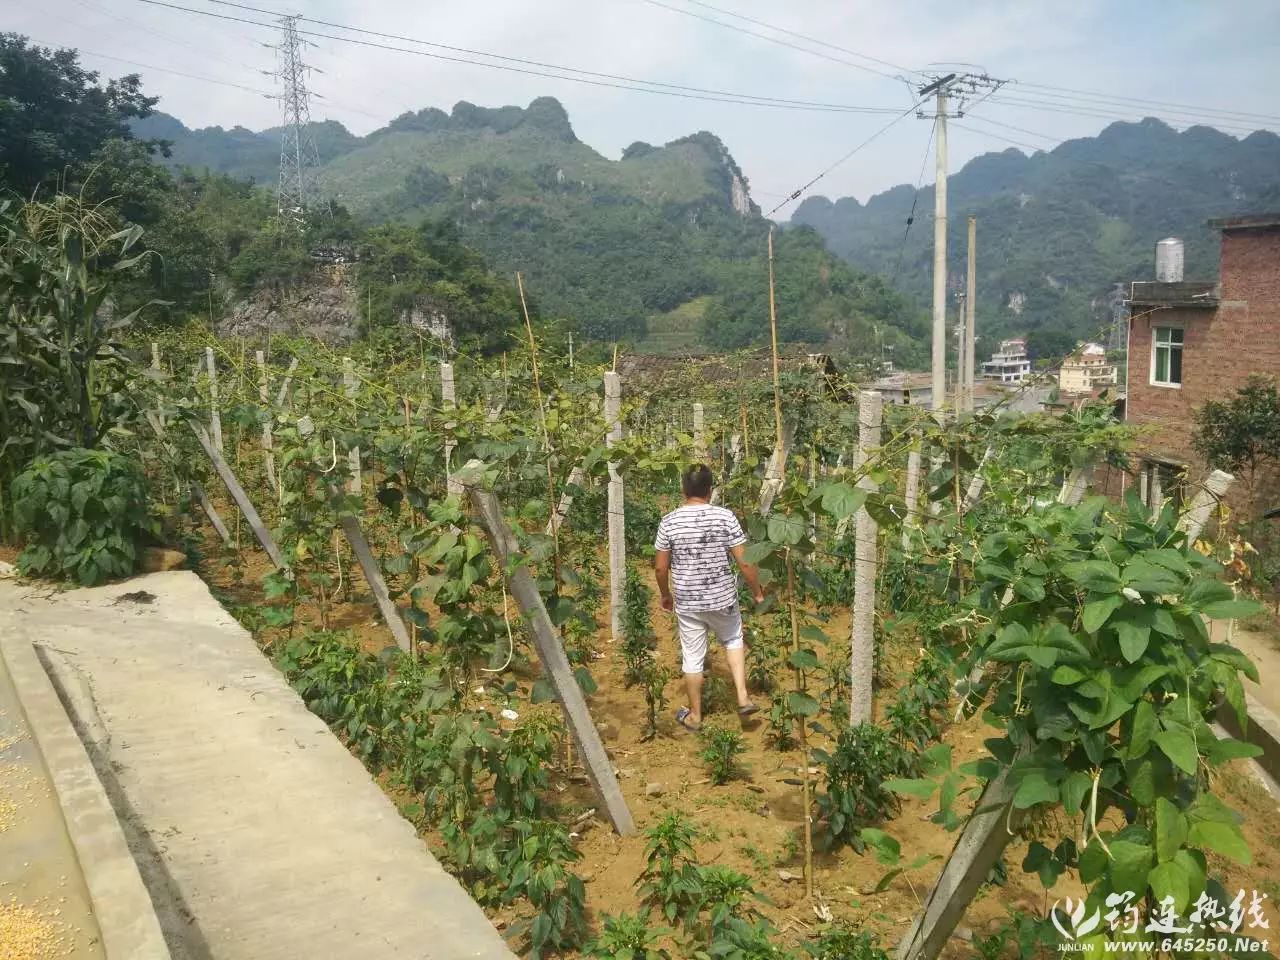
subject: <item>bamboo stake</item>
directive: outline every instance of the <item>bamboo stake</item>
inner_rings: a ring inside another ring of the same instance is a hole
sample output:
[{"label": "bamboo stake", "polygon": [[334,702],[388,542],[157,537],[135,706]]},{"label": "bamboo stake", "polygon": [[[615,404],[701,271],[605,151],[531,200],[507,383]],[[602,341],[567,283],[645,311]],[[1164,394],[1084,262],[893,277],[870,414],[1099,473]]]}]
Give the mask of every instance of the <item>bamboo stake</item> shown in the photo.
[{"label": "bamboo stake", "polygon": [[[517,271],[516,276],[519,295],[529,343],[535,398],[538,407],[539,419],[544,441],[548,492],[547,497],[549,516],[554,516],[556,505],[552,460],[552,450],[541,389],[537,348],[524,293],[521,273]],[[555,589],[559,590],[559,572],[560,554],[558,529],[552,530],[554,552],[553,559],[555,574]]]},{"label": "bamboo stake", "polygon": [[[797,725],[802,758],[801,763],[802,799],[804,816],[804,839],[806,896],[811,899],[814,893],[811,797],[812,793],[809,768],[810,758],[807,743],[807,731],[804,717],[799,717]],[[798,611],[795,599],[795,578],[791,550],[788,546],[785,552],[785,561],[787,577],[787,603],[789,611],[793,655],[800,652]],[[802,668],[793,664],[796,693],[805,694],[805,683]]]}]

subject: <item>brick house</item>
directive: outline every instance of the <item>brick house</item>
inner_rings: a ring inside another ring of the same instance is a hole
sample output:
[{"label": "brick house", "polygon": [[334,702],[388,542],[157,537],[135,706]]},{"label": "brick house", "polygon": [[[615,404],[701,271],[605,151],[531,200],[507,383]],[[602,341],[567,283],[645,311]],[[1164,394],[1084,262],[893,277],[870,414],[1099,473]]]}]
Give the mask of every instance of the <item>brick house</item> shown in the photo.
[{"label": "brick house", "polygon": [[[1168,497],[1180,498],[1180,476],[1196,483],[1208,471],[1191,446],[1195,412],[1206,400],[1227,398],[1253,374],[1280,378],[1280,214],[1238,216],[1209,222],[1221,235],[1220,282],[1133,282],[1129,299],[1126,422],[1146,429],[1134,461],[1142,498],[1154,506]],[[1121,487],[1133,480],[1121,477]]]}]

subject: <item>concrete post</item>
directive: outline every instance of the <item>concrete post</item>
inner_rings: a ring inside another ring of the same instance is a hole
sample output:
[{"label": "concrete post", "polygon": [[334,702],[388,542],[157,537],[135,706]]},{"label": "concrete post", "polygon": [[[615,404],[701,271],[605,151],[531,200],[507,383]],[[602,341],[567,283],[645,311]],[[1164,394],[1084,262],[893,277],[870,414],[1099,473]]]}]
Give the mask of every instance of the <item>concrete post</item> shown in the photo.
[{"label": "concrete post", "polygon": [[[626,565],[623,481],[617,470],[617,462],[610,461],[608,465],[607,510],[607,529],[610,583],[611,639],[616,642],[622,638],[622,618]],[[608,372],[604,374],[604,417],[606,429],[606,444],[610,449],[623,438],[620,379],[617,373]]]},{"label": "concrete post", "polygon": [[224,452],[223,436],[219,408],[219,396],[216,365],[212,346],[207,346],[205,352],[206,367],[210,385],[210,418],[212,438],[215,447],[220,454]]},{"label": "concrete post", "polygon": [[913,450],[909,453],[907,462],[905,500],[906,512],[902,535],[902,548],[905,553],[909,549],[910,539],[910,530],[918,526],[918,499],[921,458],[919,450]]},{"label": "concrete post", "polygon": [[[585,470],[580,464],[572,469],[563,489],[555,510],[546,525],[545,532],[547,536],[553,536],[558,533],[575,498],[572,489],[581,486],[585,477]],[[457,484],[456,480],[451,477],[450,484]]]},{"label": "concrete post", "polygon": [[692,409],[693,425],[694,457],[696,462],[706,464],[708,457],[708,448],[705,424],[704,404],[695,402]]},{"label": "concrete post", "polygon": [[[351,448],[348,452],[348,460],[350,475],[348,483],[348,492],[354,495],[360,495],[362,491],[361,462],[360,448],[356,446]],[[357,380],[354,369],[353,361],[348,357],[343,357],[343,371],[345,392],[347,397],[354,405],[357,389]]]},{"label": "concrete post", "polygon": [[351,515],[343,515],[340,521],[343,532],[350,544],[381,613],[401,650],[411,653],[411,642],[409,633],[397,608],[390,598],[386,583],[357,518]]},{"label": "concrete post", "polygon": [[290,390],[292,385],[293,377],[298,365],[298,360],[295,356],[291,361],[276,398],[276,407],[282,409],[287,402],[291,404],[291,397]]},{"label": "concrete post", "polygon": [[265,551],[273,563],[278,568],[286,568],[286,564],[280,551],[243,488],[205,429],[192,421],[191,427],[201,445]]},{"label": "concrete post", "polygon": [[[864,506],[857,513],[855,523],[854,602],[852,621],[851,652],[850,722],[854,724],[871,720],[873,699],[872,682],[874,659],[874,628],[878,525]],[[862,470],[881,443],[882,397],[878,391],[860,390],[858,407],[859,437],[856,468]],[[858,487],[873,493],[877,488],[867,472],[858,481]]]},{"label": "concrete post", "polygon": [[1221,470],[1214,470],[1207,479],[1180,520],[1179,526],[1186,534],[1189,544],[1198,539],[1214,508],[1222,499],[1234,481],[1234,476]]},{"label": "concrete post", "polygon": [[795,427],[794,423],[784,423],[781,444],[776,444],[770,458],[760,492],[759,511],[762,516],[766,516],[771,509],[772,503],[782,486],[787,462],[794,438]]},{"label": "concrete post", "polygon": [[459,474],[474,510],[485,529],[501,569],[506,571],[510,591],[527,623],[547,678],[553,687],[564,712],[566,721],[603,808],[617,832],[623,836],[635,833],[635,826],[607,753],[592,719],[582,692],[527,565],[520,563],[519,545],[503,516],[500,504],[494,494],[465,478],[482,474],[484,466],[480,461],[470,461]]},{"label": "concrete post", "polygon": [[721,483],[713,490],[711,504],[718,504],[722,497],[722,484],[729,481],[736,473],[742,457],[743,447],[741,434],[735,433],[730,436],[730,461],[727,475],[721,479]]},{"label": "concrete post", "polygon": [[261,442],[264,454],[264,463],[267,482],[272,491],[280,495],[279,483],[276,476],[273,446],[273,431],[274,411],[269,402],[268,374],[263,350],[256,350],[255,359],[259,372],[259,400],[266,416],[263,421]]},{"label": "concrete post", "polygon": [[1145,505],[1150,504],[1149,495],[1149,475],[1150,465],[1145,461],[1140,461],[1139,478],[1139,495],[1141,502]]},{"label": "concrete post", "polygon": [[979,498],[985,483],[985,478],[982,473],[983,468],[988,462],[993,452],[993,445],[988,445],[968,486],[964,500],[963,508],[966,513],[973,509]]},{"label": "concrete post", "polygon": [[[447,494],[451,496],[460,496],[463,492],[461,486],[453,475],[452,458],[456,445],[452,434],[456,424],[451,420],[445,423],[446,436],[444,448]],[[443,409],[451,414],[456,408],[456,388],[452,363],[440,362],[441,398]]]},{"label": "concrete post", "polygon": [[946,375],[945,366],[946,344],[947,248],[947,117],[948,97],[946,85],[939,87],[936,97],[935,157],[936,161],[933,276],[932,295],[932,350],[931,354],[932,382],[931,406],[935,411],[944,408],[946,396]]},{"label": "concrete post", "polygon": [[963,399],[962,409],[967,412],[972,412],[974,408],[974,380],[976,300],[976,218],[971,215],[968,219],[968,248],[965,308],[964,339],[960,364]]},{"label": "concrete post", "polygon": [[1164,508],[1164,498],[1160,465],[1153,463],[1151,469],[1150,492],[1150,502],[1152,515],[1158,515]]}]

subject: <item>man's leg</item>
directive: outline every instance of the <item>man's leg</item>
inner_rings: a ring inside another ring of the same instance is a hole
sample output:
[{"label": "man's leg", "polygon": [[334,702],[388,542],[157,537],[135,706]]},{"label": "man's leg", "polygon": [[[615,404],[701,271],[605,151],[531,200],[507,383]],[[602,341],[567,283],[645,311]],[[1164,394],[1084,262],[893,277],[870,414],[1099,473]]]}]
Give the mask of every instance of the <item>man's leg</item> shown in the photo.
[{"label": "man's leg", "polygon": [[682,668],[689,700],[689,719],[695,727],[702,721],[702,704],[703,674],[708,642],[708,626],[700,613],[681,613],[677,610],[676,615],[682,654]]},{"label": "man's leg", "polygon": [[745,648],[744,635],[740,609],[736,605],[728,610],[716,612],[714,624],[718,640],[725,646],[726,657],[734,684],[739,708],[749,706],[751,702],[746,683]]}]

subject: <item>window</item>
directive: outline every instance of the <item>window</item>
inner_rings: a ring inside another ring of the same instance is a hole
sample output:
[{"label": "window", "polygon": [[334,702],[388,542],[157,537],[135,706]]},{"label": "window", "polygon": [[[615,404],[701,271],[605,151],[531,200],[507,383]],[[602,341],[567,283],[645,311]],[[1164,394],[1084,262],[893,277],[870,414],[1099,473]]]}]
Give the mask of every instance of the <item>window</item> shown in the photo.
[{"label": "window", "polygon": [[1180,328],[1172,327],[1156,327],[1153,331],[1152,375],[1151,380],[1152,385],[1173,386],[1182,386],[1182,359],[1184,331]]}]

